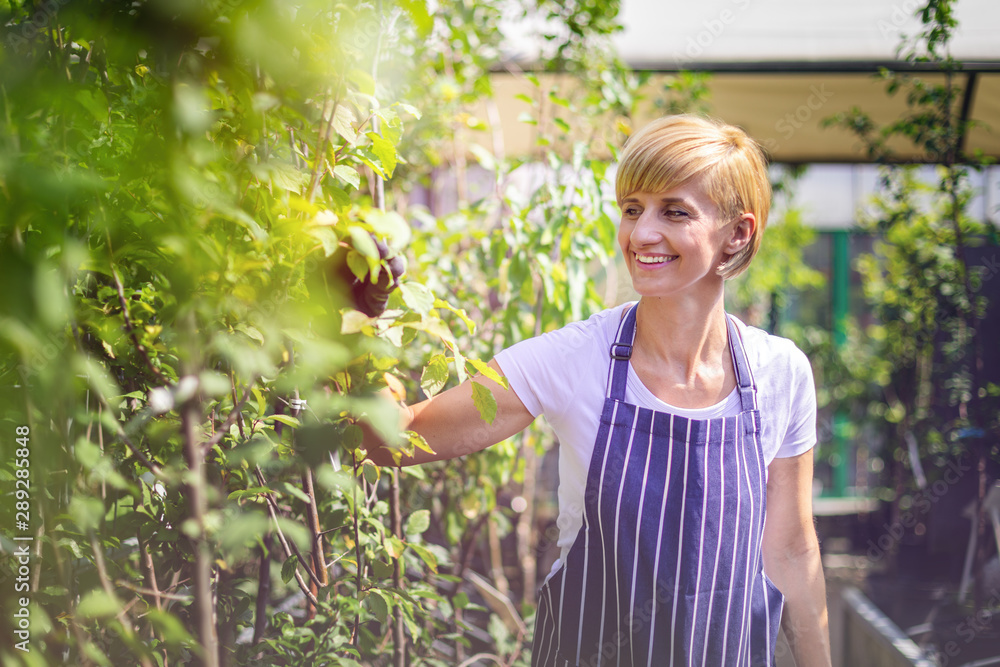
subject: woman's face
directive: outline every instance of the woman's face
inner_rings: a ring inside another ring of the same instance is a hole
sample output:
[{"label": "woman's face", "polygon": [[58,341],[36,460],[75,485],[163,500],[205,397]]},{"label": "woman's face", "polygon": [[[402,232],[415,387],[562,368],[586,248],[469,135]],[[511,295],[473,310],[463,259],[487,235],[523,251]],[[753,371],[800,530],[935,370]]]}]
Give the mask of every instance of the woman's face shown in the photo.
[{"label": "woman's face", "polygon": [[753,215],[745,214],[739,222],[723,220],[720,211],[704,190],[698,178],[668,191],[655,193],[637,192],[624,197],[621,206],[622,215],[618,235],[618,240],[636,292],[642,296],[665,296],[677,294],[697,286],[718,286],[724,281],[716,272],[721,263],[745,243],[753,229]]}]

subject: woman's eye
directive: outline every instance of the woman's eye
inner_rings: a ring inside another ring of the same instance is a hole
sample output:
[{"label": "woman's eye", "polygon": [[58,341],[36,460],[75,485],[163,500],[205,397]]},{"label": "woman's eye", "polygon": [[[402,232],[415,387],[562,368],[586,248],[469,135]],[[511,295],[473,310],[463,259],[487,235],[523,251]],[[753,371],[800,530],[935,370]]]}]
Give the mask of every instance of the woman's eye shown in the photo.
[{"label": "woman's eye", "polygon": [[665,211],[665,212],[668,217],[683,217],[688,215],[686,211],[681,210],[677,209],[669,209]]},{"label": "woman's eye", "polygon": [[624,214],[629,217],[633,217],[639,214],[639,210],[634,207],[628,207],[624,210]]}]

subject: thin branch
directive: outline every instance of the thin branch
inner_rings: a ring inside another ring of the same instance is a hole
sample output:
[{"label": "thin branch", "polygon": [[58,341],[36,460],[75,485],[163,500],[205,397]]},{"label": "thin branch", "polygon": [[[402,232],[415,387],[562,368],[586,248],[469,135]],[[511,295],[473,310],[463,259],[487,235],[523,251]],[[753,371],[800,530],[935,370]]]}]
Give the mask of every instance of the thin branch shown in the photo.
[{"label": "thin branch", "polygon": [[252,644],[256,645],[261,639],[266,629],[268,617],[266,611],[270,599],[271,589],[270,571],[271,553],[273,542],[273,536],[269,533],[264,536],[260,547],[259,572],[258,593],[255,606],[255,614]]},{"label": "thin branch", "polygon": [[[116,428],[116,433],[122,441],[138,460],[158,478],[165,481],[165,477],[160,467],[154,463],[144,454],[139,449],[129,438],[125,432],[124,429],[117,419],[111,418]],[[110,414],[115,414],[106,399],[96,386],[91,383],[93,389],[101,404]],[[79,331],[74,321],[71,325],[71,327],[78,350],[81,354],[86,355],[79,337]]]},{"label": "thin branch", "polygon": [[[161,468],[150,460],[130,439],[117,419],[111,418],[116,427],[116,433],[133,455],[159,479],[166,481],[166,478]],[[98,392],[95,387],[95,391],[104,409],[113,415],[113,410],[105,397]]]},{"label": "thin branch", "polygon": [[315,190],[319,182],[320,176],[326,170],[323,166],[325,159],[325,153],[326,147],[339,104],[339,100],[333,99],[331,107],[331,101],[332,93],[328,88],[323,105],[324,112],[329,107],[330,112],[326,122],[321,126],[316,149],[314,156],[315,161],[308,190],[306,194],[306,199],[311,202],[315,194]]},{"label": "thin branch", "polygon": [[251,389],[259,380],[261,376],[255,376],[245,389],[243,397],[234,407],[230,412],[227,418],[213,436],[208,439],[202,446],[203,453],[211,449],[214,445],[219,443],[235,422],[242,413],[242,409],[245,405],[251,393]]},{"label": "thin branch", "polygon": [[153,590],[138,586],[126,580],[115,580],[115,585],[125,588],[142,595],[153,596],[157,599],[158,609],[160,602],[160,598],[172,600],[185,603],[190,603],[194,598],[190,595],[183,595],[167,593],[157,590]]},{"label": "thin branch", "polygon": [[154,561],[148,547],[148,543],[142,539],[141,531],[137,531],[137,538],[140,556],[140,563],[149,587],[149,594],[153,596],[157,610],[163,611],[162,597],[167,597],[160,591],[156,577]]},{"label": "thin branch", "polygon": [[303,480],[306,492],[310,499],[309,510],[309,521],[312,538],[314,569],[318,574],[322,587],[329,584],[323,544],[323,534],[320,521],[313,474],[311,469],[307,469],[303,475]]},{"label": "thin branch", "polygon": [[[294,554],[307,572],[311,580],[321,587],[321,582],[294,542],[289,542],[284,535],[277,520],[277,513],[278,507],[276,501],[271,493],[264,493],[270,515],[275,525],[279,539],[288,558]],[[318,604],[317,600],[306,583],[296,571],[296,577],[303,591],[313,604]],[[259,466],[256,466],[255,474],[262,487],[266,487],[267,483]]]},{"label": "thin branch", "polygon": [[491,660],[497,664],[502,666],[506,664],[501,657],[494,654],[484,653],[478,653],[459,663],[458,667],[468,667],[472,665],[476,662],[482,659],[487,659]]},{"label": "thin branch", "polygon": [[[356,557],[356,590],[359,595],[363,587],[363,575],[362,554],[359,531],[358,483],[352,484],[353,504],[353,526]],[[356,613],[354,622],[354,626],[352,636],[352,641],[358,648],[360,621],[360,614]],[[351,452],[354,478],[358,479],[358,463],[355,451]],[[364,484],[365,480],[362,474],[360,483]]]},{"label": "thin branch", "polygon": [[[204,468],[204,455],[198,444],[197,425],[200,415],[199,405],[193,397],[187,400],[180,408],[181,428],[184,445],[184,454],[190,475],[187,485],[190,518],[195,521],[197,534],[191,537],[195,559],[194,566],[194,582],[195,598],[193,608],[198,630],[198,640],[204,652],[203,660],[204,667],[219,667],[219,641],[214,617],[215,611],[213,577],[213,556],[206,538],[204,519],[208,509],[208,500],[206,492],[207,481]],[[189,321],[189,326],[193,329],[193,321]]]},{"label": "thin branch", "polygon": [[[393,467],[390,482],[391,529],[395,537],[402,540],[402,520],[400,494],[399,469]],[[406,638],[404,630],[403,609],[398,607],[393,628],[394,650],[394,659],[395,667],[405,667],[406,657],[405,644]],[[402,590],[402,577],[400,561],[403,555],[393,561],[393,585],[398,590]]]},{"label": "thin branch", "polygon": [[[94,561],[102,587],[107,595],[112,599],[116,599],[113,588],[108,577],[103,555],[103,551],[92,529],[90,532],[90,543],[94,557]],[[117,613],[117,617],[123,628],[129,634],[133,634],[133,627],[126,614],[124,609],[120,609]],[[153,667],[147,656],[141,655],[140,661],[144,667]]]}]

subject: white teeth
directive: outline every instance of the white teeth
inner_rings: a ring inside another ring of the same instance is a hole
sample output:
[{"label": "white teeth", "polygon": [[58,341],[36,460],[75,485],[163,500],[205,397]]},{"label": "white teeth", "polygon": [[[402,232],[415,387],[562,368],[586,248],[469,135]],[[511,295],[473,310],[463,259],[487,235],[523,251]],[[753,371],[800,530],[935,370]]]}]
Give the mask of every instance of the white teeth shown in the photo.
[{"label": "white teeth", "polygon": [[640,263],[653,264],[660,263],[673,260],[677,256],[645,256],[636,254],[636,258]]}]

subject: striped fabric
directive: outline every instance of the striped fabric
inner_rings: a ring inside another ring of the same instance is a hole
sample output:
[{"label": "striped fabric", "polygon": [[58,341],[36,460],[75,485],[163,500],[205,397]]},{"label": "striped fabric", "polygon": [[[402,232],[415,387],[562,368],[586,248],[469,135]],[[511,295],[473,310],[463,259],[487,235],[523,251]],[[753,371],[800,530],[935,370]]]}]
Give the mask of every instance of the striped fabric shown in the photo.
[{"label": "striped fabric", "polygon": [[739,416],[708,420],[692,420],[627,404],[623,399],[635,326],[635,306],[624,316],[611,351],[608,390],[587,481],[583,525],[562,567],[547,580],[540,591],[532,653],[532,667],[576,667],[689,666],[718,667],[772,665],[783,597],[762,572],[761,544],[765,513],[766,469],[759,440],[760,422],[753,379],[736,325],[727,317],[729,337],[742,405]]}]

